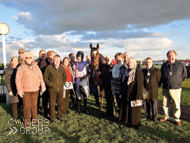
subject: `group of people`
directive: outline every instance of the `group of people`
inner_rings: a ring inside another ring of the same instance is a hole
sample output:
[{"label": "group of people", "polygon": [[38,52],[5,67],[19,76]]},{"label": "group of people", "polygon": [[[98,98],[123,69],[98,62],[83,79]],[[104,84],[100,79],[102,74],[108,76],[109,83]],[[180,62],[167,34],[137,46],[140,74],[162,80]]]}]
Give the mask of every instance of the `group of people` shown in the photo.
[{"label": "group of people", "polygon": [[[42,97],[42,112],[43,116],[50,119],[51,122],[54,122],[55,118],[63,122],[62,114],[70,114],[69,107],[69,95],[72,102],[70,107],[76,106],[77,108],[76,113],[81,114],[81,101],[83,98],[84,108],[84,113],[89,114],[87,110],[87,102],[88,96],[93,94],[95,98],[96,104],[102,111],[102,107],[99,102],[98,86],[95,82],[92,68],[91,55],[86,55],[86,61],[84,61],[84,54],[82,51],[78,51],[76,55],[77,62],[75,59],[75,53],[70,53],[68,57],[61,58],[56,52],[41,50],[39,53],[39,59],[34,61],[34,55],[30,52],[25,52],[25,49],[18,49],[19,57],[13,57],[8,68],[5,71],[5,84],[11,97],[13,116],[14,120],[18,118],[18,105],[23,109],[24,119],[24,125],[28,128],[30,121],[30,109],[32,113],[32,122],[38,124],[37,115],[39,109],[40,97]],[[159,121],[163,122],[169,120],[170,110],[170,99],[173,99],[173,112],[175,123],[180,126],[180,116],[181,85],[187,75],[186,69],[183,64],[176,59],[177,54],[174,50],[170,50],[166,55],[168,60],[162,65],[161,69],[154,67],[152,58],[146,58],[146,68],[141,69],[134,58],[130,56],[130,52],[120,53],[116,53],[115,58],[116,64],[110,56],[106,56],[102,61],[103,65],[103,70],[97,72],[99,79],[102,79],[102,87],[106,101],[106,116],[115,116],[116,111],[115,102],[117,102],[119,117],[114,117],[118,120],[129,124],[136,127],[138,131],[141,126],[141,106],[138,106],[142,100],[143,90],[148,91],[148,96],[143,100],[144,104],[146,119],[157,123],[158,105],[157,107],[158,97],[158,89],[163,83],[163,100],[164,118]],[[81,87],[81,83],[87,81],[88,87],[88,93]],[[56,99],[58,107],[57,116],[55,114],[55,107]],[[71,82],[71,88],[65,87],[66,85],[70,85]],[[134,102],[136,106],[132,106],[131,102]],[[152,107],[152,117],[150,113]]]}]

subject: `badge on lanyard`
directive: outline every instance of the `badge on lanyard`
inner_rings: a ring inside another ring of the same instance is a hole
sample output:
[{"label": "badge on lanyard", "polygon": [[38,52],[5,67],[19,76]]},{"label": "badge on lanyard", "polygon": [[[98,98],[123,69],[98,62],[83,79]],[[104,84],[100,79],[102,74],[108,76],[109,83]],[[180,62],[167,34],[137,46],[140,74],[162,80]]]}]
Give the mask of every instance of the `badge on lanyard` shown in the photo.
[{"label": "badge on lanyard", "polygon": [[169,75],[172,75],[172,72],[170,72]]},{"label": "badge on lanyard", "polygon": [[147,80],[147,83],[149,83],[149,77]]}]

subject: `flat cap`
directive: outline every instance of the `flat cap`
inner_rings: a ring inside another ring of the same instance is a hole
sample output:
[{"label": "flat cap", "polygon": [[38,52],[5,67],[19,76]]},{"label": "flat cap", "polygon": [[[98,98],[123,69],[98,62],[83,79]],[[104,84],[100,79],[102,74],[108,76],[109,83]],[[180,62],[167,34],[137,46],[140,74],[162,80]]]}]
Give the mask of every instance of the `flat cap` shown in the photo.
[{"label": "flat cap", "polygon": [[26,50],[22,48],[18,50],[18,53],[24,53],[25,51]]}]

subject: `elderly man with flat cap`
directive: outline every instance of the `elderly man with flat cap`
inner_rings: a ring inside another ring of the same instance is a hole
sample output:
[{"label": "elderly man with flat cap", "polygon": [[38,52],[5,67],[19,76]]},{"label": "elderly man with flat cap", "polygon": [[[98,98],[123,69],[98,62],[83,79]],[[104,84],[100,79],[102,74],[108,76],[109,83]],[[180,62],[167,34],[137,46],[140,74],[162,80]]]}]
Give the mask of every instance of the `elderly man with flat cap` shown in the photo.
[{"label": "elderly man with flat cap", "polygon": [[24,60],[25,49],[22,48],[18,50],[19,58],[18,56],[19,65],[21,65]]}]

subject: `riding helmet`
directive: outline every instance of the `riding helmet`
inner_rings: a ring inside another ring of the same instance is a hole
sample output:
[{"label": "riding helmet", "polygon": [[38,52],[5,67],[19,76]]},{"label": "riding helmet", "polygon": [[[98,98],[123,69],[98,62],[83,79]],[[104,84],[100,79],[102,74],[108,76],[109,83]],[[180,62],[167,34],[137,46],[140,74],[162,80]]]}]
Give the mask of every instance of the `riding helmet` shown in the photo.
[{"label": "riding helmet", "polygon": [[83,57],[82,58],[83,61],[84,53],[82,51],[78,51],[76,55],[76,58],[79,56]]}]

